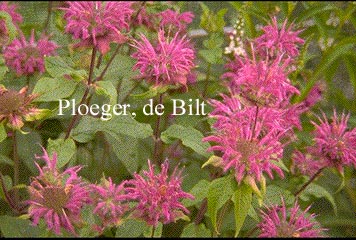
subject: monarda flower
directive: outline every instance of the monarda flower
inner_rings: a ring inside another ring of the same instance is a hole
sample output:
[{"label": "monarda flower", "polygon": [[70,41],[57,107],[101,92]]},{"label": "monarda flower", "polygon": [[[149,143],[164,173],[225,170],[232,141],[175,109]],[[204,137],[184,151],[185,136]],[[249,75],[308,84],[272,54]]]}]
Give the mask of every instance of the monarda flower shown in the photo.
[{"label": "monarda flower", "polygon": [[[9,6],[7,2],[3,2],[1,3],[0,4],[0,12],[2,11],[8,13],[11,18],[11,20],[15,27],[22,22],[22,16],[16,12],[16,10],[17,6],[13,4]],[[9,30],[5,19],[1,18],[0,19],[0,46],[3,46],[7,44],[9,40]]]},{"label": "monarda flower", "polygon": [[23,127],[24,123],[23,121],[32,121],[41,119],[45,114],[45,110],[36,108],[31,102],[36,98],[36,95],[30,94],[32,95],[27,95],[27,87],[22,88],[19,92],[13,90],[7,89],[0,85],[0,122],[5,121],[10,128],[19,130]]},{"label": "monarda flower", "polygon": [[157,43],[153,46],[144,35],[141,35],[141,42],[135,41],[133,47],[137,48],[137,52],[132,55],[133,58],[137,59],[137,62],[133,69],[140,69],[141,77],[156,85],[180,85],[187,86],[187,78],[194,66],[195,66],[193,61],[195,57],[194,51],[185,37],[179,37],[177,33],[172,39],[166,38],[163,30],[158,31]]},{"label": "monarda flower", "polygon": [[304,40],[298,37],[298,34],[302,31],[292,31],[293,25],[292,23],[287,29],[287,20],[285,20],[281,28],[279,30],[278,23],[276,17],[272,17],[272,23],[262,28],[265,33],[256,39],[255,38],[256,46],[257,50],[264,54],[275,57],[285,54],[289,57],[295,57],[299,55],[298,45],[303,44]]},{"label": "monarda flower", "polygon": [[289,61],[282,61],[281,58],[270,61],[266,60],[262,60],[250,59],[246,57],[242,58],[238,57],[226,66],[231,70],[221,76],[228,80],[228,85],[233,93],[241,95],[249,104],[262,106],[279,107],[289,101],[289,100],[293,94],[299,94],[299,90],[293,86],[287,76],[288,72],[286,71]]},{"label": "monarda flower", "polygon": [[182,32],[186,31],[187,25],[193,21],[194,16],[195,15],[190,12],[186,12],[179,14],[181,13],[168,9],[158,14],[161,16],[160,27],[161,28],[170,29],[168,28],[172,27],[177,30],[175,31]]},{"label": "monarda flower", "polygon": [[122,182],[121,184],[117,185],[112,182],[111,178],[107,179],[103,178],[100,184],[96,185],[91,185],[92,198],[94,207],[93,213],[98,215],[102,222],[102,229],[109,226],[113,226],[119,222],[129,208],[127,201],[129,199],[126,193],[124,185],[126,184],[126,181]]},{"label": "monarda flower", "polygon": [[213,126],[215,130],[215,134],[204,138],[203,141],[208,141],[216,144],[208,149],[208,151],[216,151],[222,153],[222,161],[220,164],[223,168],[225,172],[230,169],[234,170],[236,181],[239,183],[247,176],[261,182],[264,172],[273,178],[272,170],[274,170],[282,177],[284,176],[282,171],[273,161],[279,162],[282,157],[284,144],[279,141],[289,129],[283,129],[280,125],[273,126],[273,113],[267,109],[263,109],[259,110],[255,107],[242,108],[238,100],[226,98],[224,103],[212,101],[212,104],[215,109],[210,116],[217,119]]},{"label": "monarda flower", "polygon": [[45,71],[44,56],[51,56],[56,54],[55,51],[58,47],[54,42],[48,40],[48,37],[43,36],[37,43],[35,39],[34,31],[32,31],[29,42],[27,42],[23,34],[21,34],[20,38],[16,39],[5,48],[4,53],[4,57],[6,65],[10,68],[16,71],[17,75],[31,75],[37,72],[43,73]]},{"label": "monarda flower", "polygon": [[303,175],[312,176],[320,169],[324,167],[323,163],[318,159],[317,159],[312,155],[308,153],[304,154],[301,152],[297,150],[295,150],[292,155],[292,161],[291,172],[294,174],[299,173]]},{"label": "monarda flower", "polygon": [[48,229],[53,230],[56,234],[60,234],[62,228],[75,235],[76,234],[74,225],[82,220],[80,214],[83,206],[90,203],[89,193],[83,181],[77,176],[77,172],[82,168],[78,166],[69,168],[63,172],[60,172],[56,166],[57,160],[57,155],[55,152],[51,160],[47,153],[43,148],[44,155],[36,158],[41,158],[45,161],[46,165],[41,167],[36,163],[40,173],[37,177],[33,178],[31,184],[28,188],[30,198],[28,201],[29,206],[28,213],[32,219],[34,226],[38,224],[40,219],[43,219],[47,225]]},{"label": "monarda flower", "polygon": [[310,148],[313,154],[321,158],[326,162],[326,166],[335,167],[342,173],[342,166],[350,166],[352,165],[356,167],[356,128],[348,131],[347,128],[347,124],[349,117],[349,115],[342,114],[340,118],[337,115],[335,110],[330,124],[329,122],[325,114],[326,113],[322,113],[324,119],[318,118],[319,124],[312,122],[316,129],[313,131],[315,145]]},{"label": "monarda flower", "polygon": [[160,173],[156,174],[154,172],[154,166],[148,160],[149,171],[143,171],[144,177],[136,173],[134,175],[134,179],[128,181],[128,185],[127,190],[132,200],[137,201],[137,204],[134,208],[133,216],[146,221],[148,225],[156,226],[160,222],[166,224],[174,221],[178,218],[183,216],[189,213],[188,209],[179,201],[184,198],[195,199],[192,195],[183,191],[181,187],[182,182],[181,171],[175,169],[170,177],[168,175],[168,171],[169,165],[167,159],[161,166],[162,169]]},{"label": "monarda flower", "polygon": [[319,224],[315,220],[315,214],[308,215],[307,213],[310,208],[310,206],[302,212],[297,202],[294,205],[291,209],[287,209],[282,198],[282,206],[273,206],[268,208],[264,211],[262,211],[262,219],[258,226],[261,232],[259,237],[274,238],[278,237],[283,238],[294,238],[298,237],[302,238],[321,237],[321,234],[325,229],[320,228]]},{"label": "monarda flower", "polygon": [[126,42],[126,38],[123,34],[123,31],[129,31],[129,23],[133,10],[131,7],[132,2],[116,2],[112,1],[104,2],[96,1],[84,2],[76,1],[73,2],[67,1],[68,7],[61,9],[65,11],[64,18],[68,21],[65,30],[68,33],[72,34],[75,39],[81,39],[80,43],[75,46],[80,47],[97,47],[99,51],[103,54],[107,53],[110,49],[110,43],[115,42],[121,44]]}]

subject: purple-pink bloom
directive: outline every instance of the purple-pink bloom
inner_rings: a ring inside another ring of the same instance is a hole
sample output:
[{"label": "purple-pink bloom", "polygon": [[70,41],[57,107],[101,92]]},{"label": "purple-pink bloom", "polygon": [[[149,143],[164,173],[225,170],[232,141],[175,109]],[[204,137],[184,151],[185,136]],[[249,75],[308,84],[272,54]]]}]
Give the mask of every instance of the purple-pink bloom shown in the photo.
[{"label": "purple-pink bloom", "polygon": [[99,51],[103,54],[107,53],[110,49],[110,43],[115,42],[121,44],[127,40],[122,31],[129,31],[129,24],[133,10],[131,7],[132,2],[117,1],[119,2],[111,1],[106,2],[96,1],[84,2],[78,1],[73,1],[75,2],[67,1],[68,7],[61,9],[65,11],[64,17],[67,21],[65,31],[73,35],[74,39],[81,39],[80,43],[75,46],[80,47],[97,47]]},{"label": "purple-pink bloom", "polygon": [[[8,2],[1,2],[0,5],[0,11],[4,11],[10,15],[12,22],[15,26],[16,26],[22,22],[22,16],[18,13],[16,11],[17,5],[13,4],[9,5]],[[0,18],[0,46],[3,46],[7,44],[9,39],[9,34],[5,19]]]},{"label": "purple-pink bloom", "polygon": [[53,42],[48,40],[49,37],[43,36],[36,43],[35,38],[34,30],[32,30],[30,38],[28,42],[26,40],[23,34],[21,34],[20,38],[15,40],[4,48],[4,57],[6,65],[10,68],[16,71],[17,75],[30,75],[36,72],[40,72],[41,73],[45,72],[44,57],[47,56],[51,56],[56,54],[55,50],[59,47]]},{"label": "purple-pink bloom", "polygon": [[101,229],[118,224],[121,219],[128,210],[129,206],[127,201],[129,198],[125,190],[126,180],[118,185],[114,184],[111,178],[107,179],[109,180],[103,178],[100,184],[96,185],[92,184],[91,186],[92,194],[92,199],[94,207],[93,213],[98,215],[102,222]]},{"label": "purple-pink bloom", "polygon": [[140,69],[141,77],[157,85],[175,85],[177,84],[185,86],[187,85],[187,78],[194,66],[194,62],[195,55],[194,51],[191,47],[188,40],[186,40],[185,36],[179,38],[178,33],[171,39],[165,36],[164,30],[159,30],[157,42],[154,46],[150,42],[144,35],[141,35],[141,42],[135,41],[133,46],[138,50],[131,56],[137,60],[137,62],[133,69]]},{"label": "purple-pink bloom", "polygon": [[278,206],[278,205],[267,208],[265,211],[261,211],[262,219],[258,226],[261,232],[259,237],[273,238],[277,237],[286,238],[294,238],[299,237],[303,238],[322,237],[321,233],[327,229],[321,229],[319,223],[315,219],[315,214],[308,215],[308,211],[310,208],[310,206],[303,211],[300,210],[300,207],[296,201],[294,205],[291,209],[287,209],[284,201],[282,197],[282,205]]},{"label": "purple-pink bloom", "polygon": [[215,130],[215,134],[204,138],[203,141],[208,141],[216,144],[208,149],[208,151],[219,151],[222,155],[222,165],[225,172],[230,169],[234,169],[236,181],[239,183],[247,176],[251,176],[255,180],[260,181],[264,171],[273,179],[272,169],[274,170],[282,177],[284,176],[282,171],[273,161],[279,162],[282,157],[284,144],[279,141],[289,129],[286,129],[273,120],[274,116],[274,112],[270,109],[261,107],[260,111],[257,107],[242,107],[241,103],[235,98],[225,97],[224,102],[220,102],[215,100],[210,101],[215,110],[209,116],[217,119],[213,126]]},{"label": "purple-pink bloom", "polygon": [[190,12],[185,12],[180,14],[179,12],[168,9],[158,14],[161,16],[160,27],[163,28],[169,29],[171,27],[175,27],[177,31],[181,32],[186,30],[188,24],[191,23],[194,17],[194,14]]},{"label": "purple-pink bloom", "polygon": [[293,86],[287,76],[288,72],[286,70],[290,61],[287,60],[283,61],[280,57],[272,61],[264,60],[256,60],[254,56],[252,60],[247,57],[242,58],[238,57],[232,62],[227,65],[227,68],[232,69],[221,77],[228,79],[228,85],[233,94],[239,94],[254,105],[280,107],[281,103],[289,102],[290,97],[294,94],[299,94],[299,90]]},{"label": "purple-pink bloom", "polygon": [[292,23],[287,29],[287,20],[285,20],[281,28],[279,30],[278,23],[276,17],[273,17],[270,25],[263,27],[264,34],[259,37],[255,39],[256,45],[257,50],[262,54],[275,57],[285,54],[290,57],[294,57],[299,55],[298,45],[304,43],[304,40],[298,37],[298,35],[302,30],[296,31],[292,31],[293,25]]},{"label": "purple-pink bloom", "polygon": [[46,164],[41,168],[38,163],[35,163],[38,168],[40,174],[34,178],[28,188],[30,199],[27,201],[29,205],[28,213],[32,220],[34,225],[37,225],[42,218],[47,225],[48,229],[52,230],[57,234],[61,234],[61,227],[75,235],[75,225],[81,222],[81,218],[80,214],[83,206],[90,203],[89,192],[85,184],[77,174],[81,167],[77,166],[69,168],[63,172],[60,172],[56,165],[57,163],[57,155],[55,152],[52,158],[49,157],[45,149],[43,149],[44,153],[42,157],[35,157],[44,160]]},{"label": "purple-pink bloom", "polygon": [[320,169],[324,167],[324,166],[323,162],[318,159],[314,156],[308,153],[304,154],[301,152],[297,150],[295,150],[292,155],[292,161],[291,172],[294,174],[299,173],[303,175],[312,176]]},{"label": "purple-pink bloom", "polygon": [[326,161],[326,166],[332,167],[336,167],[341,173],[343,166],[352,166],[356,167],[356,128],[348,131],[347,128],[347,124],[349,117],[349,115],[342,114],[339,119],[335,110],[330,124],[325,114],[326,113],[322,113],[323,119],[318,116],[319,124],[312,121],[312,123],[316,128],[313,133],[315,145],[311,147],[311,151],[317,156],[321,158]]},{"label": "purple-pink bloom", "polygon": [[144,177],[136,173],[134,175],[134,179],[128,181],[127,191],[133,201],[137,201],[137,205],[134,207],[133,216],[146,221],[148,225],[156,226],[160,221],[164,224],[175,222],[176,219],[189,213],[189,210],[179,201],[184,198],[195,199],[192,195],[183,191],[181,187],[182,181],[181,172],[176,167],[170,177],[168,175],[169,164],[167,159],[161,166],[161,172],[157,174],[154,173],[154,165],[148,160],[149,171],[143,171]]}]

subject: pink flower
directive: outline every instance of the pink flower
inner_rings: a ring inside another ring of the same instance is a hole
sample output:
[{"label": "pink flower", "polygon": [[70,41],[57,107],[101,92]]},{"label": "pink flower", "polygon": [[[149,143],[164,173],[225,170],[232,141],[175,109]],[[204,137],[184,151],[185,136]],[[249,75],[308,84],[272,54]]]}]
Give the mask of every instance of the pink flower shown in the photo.
[{"label": "pink flower", "polygon": [[107,180],[103,178],[100,185],[91,185],[92,192],[94,197],[92,197],[95,208],[93,212],[95,214],[97,214],[103,223],[102,229],[106,227],[114,225],[118,223],[129,208],[127,201],[129,199],[127,194],[125,194],[125,187],[126,181],[125,181],[118,185],[114,184],[110,178]]},{"label": "pink flower", "polygon": [[[12,22],[15,26],[16,26],[22,22],[22,16],[16,12],[17,5],[8,5],[8,3],[6,2],[1,2],[0,5],[0,11],[4,11],[10,15]],[[6,24],[6,23],[5,19],[0,19],[0,46],[3,46],[7,44],[9,40],[9,30]]]},{"label": "pink flower", "polygon": [[257,48],[262,54],[267,54],[274,57],[279,56],[285,53],[290,57],[294,57],[299,55],[298,45],[304,43],[304,40],[298,37],[298,34],[302,31],[292,31],[293,25],[291,24],[287,29],[287,20],[285,20],[281,28],[279,30],[278,23],[276,17],[273,17],[270,25],[263,27],[264,34],[259,37],[255,40]]},{"label": "pink flower", "polygon": [[290,97],[294,94],[299,94],[298,89],[293,86],[287,76],[288,72],[286,71],[289,61],[284,61],[280,58],[272,61],[264,60],[256,61],[254,55],[252,60],[247,58],[237,58],[234,63],[231,63],[226,66],[232,70],[222,75],[222,78],[227,78],[229,81],[229,87],[234,94],[239,94],[254,105],[258,105],[278,107],[282,103],[289,102]]},{"label": "pink flower", "polygon": [[222,164],[225,172],[232,168],[235,172],[235,178],[239,184],[246,176],[250,176],[260,182],[262,175],[265,171],[273,179],[272,170],[274,170],[282,177],[284,176],[282,170],[272,162],[279,161],[282,157],[284,144],[280,143],[280,139],[288,130],[273,121],[273,111],[263,108],[259,111],[257,107],[248,107],[242,108],[241,104],[237,99],[226,97],[224,103],[212,100],[211,103],[215,109],[209,116],[218,119],[213,126],[215,130],[215,134],[204,138],[203,141],[207,141],[217,143],[208,149],[208,151],[219,151],[222,155]]},{"label": "pink flower", "polygon": [[110,50],[110,43],[115,42],[120,44],[125,42],[126,38],[122,33],[123,30],[129,31],[129,22],[133,11],[131,8],[132,2],[119,2],[111,1],[105,2],[95,1],[85,2],[75,1],[73,2],[67,1],[68,7],[61,9],[65,11],[64,17],[67,21],[65,31],[72,34],[75,39],[79,39],[82,41],[77,46],[91,47],[96,46],[103,55]]},{"label": "pink flower", "polygon": [[186,31],[187,25],[187,24],[191,23],[194,17],[194,14],[190,12],[186,12],[179,14],[181,13],[168,9],[159,14],[161,17],[160,28],[164,28],[169,29],[170,26],[175,27],[177,31],[181,32],[182,31]]},{"label": "pink flower", "polygon": [[298,172],[303,175],[313,176],[318,170],[324,167],[323,162],[322,162],[318,159],[317,159],[309,153],[305,154],[297,150],[293,151],[292,160],[291,173],[296,174]]},{"label": "pink flower", "polygon": [[161,165],[161,173],[155,174],[154,171],[154,166],[148,160],[149,171],[143,171],[143,174],[147,177],[143,177],[136,173],[134,175],[134,179],[128,181],[128,185],[127,189],[128,193],[132,199],[138,202],[134,209],[133,215],[136,217],[145,221],[150,225],[157,226],[158,222],[161,222],[165,224],[173,222],[178,218],[184,216],[184,213],[188,214],[189,213],[188,209],[181,204],[179,200],[184,198],[195,199],[192,195],[183,191],[181,187],[182,180],[181,175],[181,171],[175,169],[170,177],[168,175],[168,171],[169,165],[167,159],[164,164]]},{"label": "pink flower", "polygon": [[322,113],[324,119],[318,118],[319,124],[312,122],[316,129],[313,131],[315,145],[311,148],[315,155],[320,157],[326,161],[326,165],[330,167],[336,167],[341,173],[343,165],[350,166],[352,165],[356,167],[356,128],[348,131],[347,128],[347,124],[349,117],[349,115],[342,114],[339,119],[335,110],[331,123],[329,123],[325,113]]},{"label": "pink flower", "polygon": [[40,173],[39,175],[33,179],[29,188],[30,199],[28,200],[29,206],[28,213],[32,219],[34,225],[38,224],[39,220],[43,218],[47,225],[48,229],[53,230],[56,234],[60,234],[61,227],[76,235],[74,225],[80,222],[80,214],[82,207],[90,202],[89,193],[83,181],[77,176],[77,172],[82,168],[78,166],[69,168],[63,172],[60,172],[56,166],[57,160],[57,155],[55,152],[51,160],[44,148],[44,155],[36,158],[41,158],[46,162],[45,166],[41,167],[36,163]]},{"label": "pink flower", "polygon": [[184,37],[180,38],[177,33],[172,39],[166,38],[162,29],[158,33],[158,41],[156,45],[152,45],[144,35],[141,35],[141,42],[135,41],[134,47],[138,50],[131,56],[137,60],[137,62],[133,69],[139,69],[142,77],[146,79],[148,82],[152,82],[156,85],[171,85],[178,84],[186,86],[187,82],[187,78],[194,66],[195,66],[193,61],[195,57],[194,50],[189,46],[189,42]]},{"label": "pink flower", "polygon": [[32,121],[37,120],[41,118],[44,112],[44,110],[39,109],[30,103],[38,96],[31,94],[33,95],[27,95],[27,87],[22,88],[19,92],[13,90],[9,90],[0,85],[0,122],[5,121],[10,128],[19,130],[23,127],[24,123],[23,121]]},{"label": "pink flower", "polygon": [[32,30],[31,35],[29,42],[27,42],[23,34],[21,34],[20,39],[16,39],[4,49],[4,57],[6,65],[10,68],[16,71],[17,75],[30,75],[36,72],[45,72],[44,57],[47,56],[55,55],[55,51],[58,47],[54,42],[48,41],[48,37],[44,36],[37,42],[35,41],[34,30]]},{"label": "pink flower", "polygon": [[310,206],[302,212],[297,202],[296,201],[292,208],[287,210],[284,201],[282,197],[282,206],[273,206],[261,212],[263,218],[258,226],[262,232],[258,237],[265,238],[263,237],[272,238],[278,237],[283,238],[293,238],[298,237],[304,238],[319,237],[323,236],[320,234],[327,229],[320,228],[319,224],[315,220],[315,214],[307,215],[307,213],[310,208]]}]

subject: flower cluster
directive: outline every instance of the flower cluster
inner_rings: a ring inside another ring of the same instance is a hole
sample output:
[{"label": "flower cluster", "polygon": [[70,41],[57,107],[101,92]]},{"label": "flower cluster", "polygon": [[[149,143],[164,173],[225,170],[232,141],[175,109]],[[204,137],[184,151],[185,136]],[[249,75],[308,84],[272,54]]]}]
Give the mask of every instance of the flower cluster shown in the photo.
[{"label": "flower cluster", "polygon": [[31,103],[37,96],[33,94],[27,96],[27,87],[22,88],[19,92],[15,91],[16,90],[7,89],[0,85],[0,122],[5,121],[10,128],[19,130],[23,127],[24,123],[23,121],[32,121],[40,119],[44,115],[44,110],[38,109]]},{"label": "flower cluster", "polygon": [[16,71],[17,75],[31,75],[37,72],[41,73],[45,72],[44,57],[49,56],[55,55],[55,50],[59,47],[53,42],[48,40],[48,37],[44,36],[36,43],[35,38],[34,31],[32,31],[29,41],[26,40],[23,34],[21,34],[20,38],[15,40],[7,46],[5,47],[4,54],[4,58],[7,66],[15,71]]},{"label": "flower cluster", "polygon": [[263,218],[259,224],[259,228],[261,232],[259,237],[268,238],[274,238],[278,237],[285,238],[294,238],[298,237],[304,238],[321,237],[321,234],[325,229],[320,228],[319,224],[315,220],[315,214],[307,215],[307,213],[310,208],[310,206],[302,212],[297,202],[294,205],[291,209],[287,209],[283,199],[282,200],[282,205],[278,206],[278,205],[267,208],[265,211],[262,211],[262,216]]},{"label": "flower cluster", "polygon": [[217,120],[213,125],[216,133],[203,139],[216,144],[207,150],[222,153],[222,164],[224,171],[234,170],[236,179],[239,184],[247,175],[260,182],[265,172],[273,179],[272,170],[274,170],[283,178],[283,173],[276,163],[283,157],[283,148],[293,136],[293,127],[300,127],[299,115],[308,109],[304,104],[291,105],[290,100],[292,96],[299,93],[298,89],[292,85],[288,77],[293,63],[290,59],[298,54],[298,44],[303,43],[301,39],[297,37],[299,31],[295,32],[291,31],[292,25],[286,30],[286,22],[279,28],[276,19],[272,18],[272,24],[264,27],[265,33],[254,41],[251,45],[251,57],[246,50],[244,56],[235,55],[235,59],[227,64],[228,72],[222,76],[229,91],[229,95],[222,95],[223,101],[211,100],[210,104],[215,108],[209,115]]},{"label": "flower cluster", "polygon": [[65,11],[64,17],[67,21],[65,31],[73,35],[74,38],[82,40],[75,46],[80,47],[96,47],[103,54],[107,53],[110,49],[110,43],[115,42],[121,44],[127,41],[123,31],[129,31],[129,22],[134,9],[131,8],[132,2],[118,2],[110,1],[106,2],[96,1],[85,2],[75,1],[73,2],[67,1],[68,7],[61,9]]},{"label": "flower cluster", "polygon": [[[16,12],[17,5],[10,5],[6,2],[1,2],[0,5],[0,11],[6,12],[10,17],[11,19],[12,24],[16,27],[22,22],[22,16]],[[0,18],[0,46],[3,46],[7,44],[9,40],[9,29],[8,24],[4,18]]]},{"label": "flower cluster", "polygon": [[81,167],[78,166],[69,168],[62,173],[57,167],[57,155],[55,152],[51,159],[44,149],[44,155],[38,158],[45,160],[45,165],[42,167],[36,163],[39,171],[39,175],[33,179],[28,189],[29,190],[30,198],[28,201],[29,207],[28,213],[32,219],[34,225],[38,224],[39,220],[43,218],[47,225],[48,229],[53,230],[56,234],[60,234],[62,228],[74,234],[76,234],[74,225],[79,223],[81,220],[81,215],[80,217],[82,207],[90,202],[89,193],[86,185],[77,174]]},{"label": "flower cluster", "polygon": [[143,171],[143,174],[147,177],[142,177],[136,173],[133,180],[129,180],[127,190],[132,200],[137,201],[134,212],[134,216],[147,222],[147,224],[155,226],[160,222],[166,224],[174,221],[178,218],[183,216],[189,212],[180,201],[180,199],[188,198],[189,199],[195,199],[192,195],[185,192],[181,189],[182,178],[181,177],[181,173],[176,167],[170,178],[168,175],[168,169],[169,167],[167,159],[166,162],[161,165],[161,173],[156,175],[154,172],[154,166],[148,160],[149,171]]},{"label": "flower cluster", "polygon": [[141,35],[141,42],[135,40],[133,46],[138,50],[131,56],[137,60],[137,62],[133,69],[140,69],[141,77],[157,86],[160,85],[180,85],[185,86],[187,85],[188,77],[194,65],[195,53],[184,36],[180,37],[177,32],[173,38],[166,37],[164,30],[159,30],[158,35],[157,44],[153,46],[150,42],[144,35]]}]

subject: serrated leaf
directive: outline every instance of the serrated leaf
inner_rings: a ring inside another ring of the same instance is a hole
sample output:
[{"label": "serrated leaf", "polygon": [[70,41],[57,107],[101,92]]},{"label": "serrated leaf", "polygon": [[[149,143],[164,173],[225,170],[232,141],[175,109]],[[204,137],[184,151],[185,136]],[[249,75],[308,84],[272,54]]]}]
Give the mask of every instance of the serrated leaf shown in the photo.
[{"label": "serrated leaf", "polygon": [[49,156],[53,156],[53,153],[56,152],[57,154],[57,167],[60,168],[66,165],[71,159],[74,155],[76,151],[76,147],[75,143],[72,139],[68,138],[70,139],[55,139],[57,140],[48,139],[48,145],[47,149]]},{"label": "serrated leaf", "polygon": [[0,216],[0,228],[2,233],[4,237],[11,238],[15,238],[38,237],[40,234],[39,228],[32,226],[31,221],[9,216]]},{"label": "serrated leaf", "polygon": [[[4,176],[2,176],[4,184],[6,190],[9,191],[12,187],[12,178],[10,176],[6,175]],[[0,186],[0,199],[5,199],[5,192],[4,194],[3,189],[1,185]]]},{"label": "serrated leaf", "polygon": [[13,166],[14,164],[14,163],[9,157],[2,154],[0,154],[0,163],[2,163],[6,164],[10,166]]},{"label": "serrated leaf", "polygon": [[200,180],[190,191],[191,194],[195,197],[193,200],[189,199],[184,199],[182,202],[184,206],[189,207],[198,203],[202,201],[208,194],[209,186],[210,182],[204,179],[202,180]]},{"label": "serrated leaf", "polygon": [[0,60],[0,82],[2,81],[5,75],[8,70],[7,66],[6,66],[3,58],[1,55]]},{"label": "serrated leaf", "polygon": [[206,225],[202,224],[197,225],[194,223],[190,223],[184,228],[182,233],[180,237],[183,238],[199,237],[203,238],[207,238],[211,237],[211,231],[204,226]]},{"label": "serrated leaf", "polygon": [[36,102],[44,102],[57,101],[60,99],[66,98],[72,95],[75,90],[78,83],[78,82],[73,80],[69,80],[63,77],[53,78],[44,77],[40,79],[39,79],[34,88],[33,93],[40,95],[33,101]]},{"label": "serrated leaf", "polygon": [[320,198],[325,197],[331,204],[333,208],[335,215],[337,215],[337,208],[335,200],[331,194],[324,188],[319,185],[315,184],[316,183],[312,183],[301,193],[300,198],[303,200],[309,200],[309,196],[313,196],[317,198]]},{"label": "serrated leaf", "polygon": [[234,178],[233,180],[232,175],[227,175],[227,176],[216,179],[211,182],[209,186],[207,198],[208,201],[207,206],[207,212],[210,218],[215,231],[219,234],[218,232],[217,225],[217,218],[218,210],[230,199],[234,192],[233,189],[233,184]]},{"label": "serrated leaf", "polygon": [[241,184],[234,193],[232,199],[234,203],[235,224],[235,237],[237,237],[248,213],[250,208],[251,208],[252,198],[252,190],[249,186],[245,184]]},{"label": "serrated leaf", "polygon": [[205,49],[199,50],[198,54],[207,62],[211,64],[221,64],[223,63],[223,59],[222,57],[223,53],[223,49],[221,48],[217,48],[215,49]]},{"label": "serrated leaf", "polygon": [[72,78],[76,80],[80,80],[85,79],[86,72],[82,70],[76,70],[70,66],[68,64],[64,59],[59,56],[49,56],[45,58],[45,63],[46,71],[54,78],[59,78],[65,76],[63,75],[68,75],[72,77]]},{"label": "serrated leaf", "polygon": [[117,227],[115,238],[131,238],[140,237],[143,233],[146,228],[146,224],[145,222],[133,219],[128,219],[125,221]]},{"label": "serrated leaf", "polygon": [[211,155],[206,152],[206,151],[210,146],[210,144],[206,142],[202,142],[202,138],[205,136],[202,133],[194,128],[190,127],[186,127],[179,125],[173,124],[175,125],[171,125],[168,129],[161,133],[161,137],[162,141],[169,144],[170,143],[172,139],[177,139],[181,140],[183,145],[188,147],[195,151],[197,153],[205,157],[209,157]]},{"label": "serrated leaf", "polygon": [[5,128],[3,124],[0,124],[0,143],[7,138],[7,134]]},{"label": "serrated leaf", "polygon": [[84,116],[79,123],[76,128],[73,129],[71,136],[78,142],[84,143],[89,141],[93,139],[96,132],[102,131],[108,133],[114,137],[120,138],[121,135],[125,135],[133,137],[138,139],[142,139],[153,135],[153,131],[150,125],[148,124],[138,122],[128,115],[121,115],[119,116],[113,116],[111,120],[103,121],[98,118],[88,117],[90,116]]},{"label": "serrated leaf", "polygon": [[281,201],[281,197],[283,197],[285,204],[288,205],[292,204],[294,202],[294,198],[293,194],[289,191],[285,189],[275,185],[268,185],[266,189],[265,202],[268,205],[281,205],[282,203]]},{"label": "serrated leaf", "polygon": [[96,93],[100,95],[104,95],[108,97],[111,105],[115,105],[117,102],[117,92],[115,86],[109,81],[100,81],[96,83]]},{"label": "serrated leaf", "polygon": [[[18,32],[16,27],[13,22],[12,19],[11,15],[8,12],[4,11],[0,11],[0,19],[3,20],[4,20],[6,27],[7,33],[9,37],[8,41],[6,42],[8,43],[12,42],[15,37],[17,36],[17,32]],[[3,32],[2,34],[4,34]],[[5,43],[4,45],[6,45]]]}]

